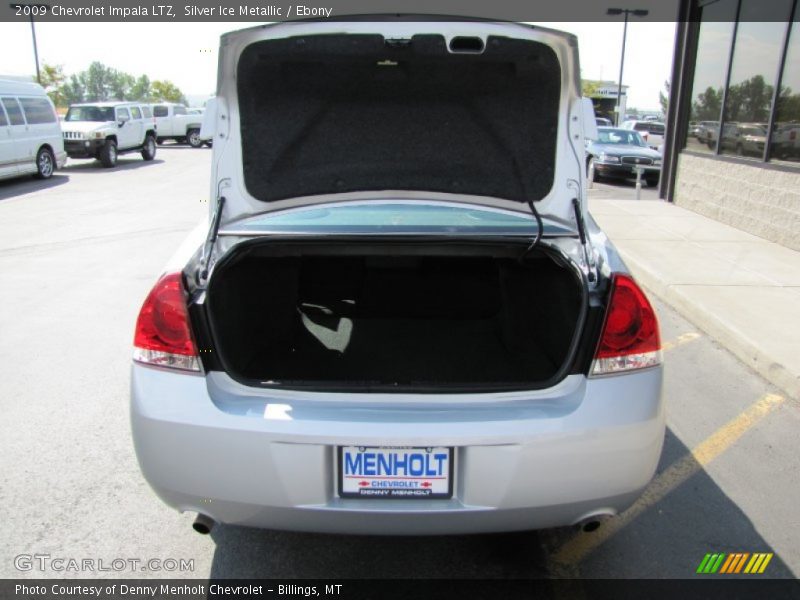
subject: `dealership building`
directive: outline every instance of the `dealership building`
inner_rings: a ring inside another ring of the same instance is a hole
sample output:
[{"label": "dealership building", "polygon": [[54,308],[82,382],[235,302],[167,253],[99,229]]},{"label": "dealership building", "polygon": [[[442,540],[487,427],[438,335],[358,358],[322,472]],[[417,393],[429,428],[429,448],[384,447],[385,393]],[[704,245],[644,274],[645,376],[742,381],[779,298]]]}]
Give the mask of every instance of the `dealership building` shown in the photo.
[{"label": "dealership building", "polygon": [[669,109],[666,151],[660,196],[681,206],[796,250],[800,250],[800,32],[798,0],[680,0]]},{"label": "dealership building", "polygon": [[[614,124],[617,120],[617,102],[619,101],[619,111],[624,117],[627,113],[627,92],[629,86],[625,85],[619,86],[617,82],[598,80],[590,80],[591,90],[588,95],[592,100],[596,116],[609,119]],[[585,89],[583,94],[587,95]]]}]

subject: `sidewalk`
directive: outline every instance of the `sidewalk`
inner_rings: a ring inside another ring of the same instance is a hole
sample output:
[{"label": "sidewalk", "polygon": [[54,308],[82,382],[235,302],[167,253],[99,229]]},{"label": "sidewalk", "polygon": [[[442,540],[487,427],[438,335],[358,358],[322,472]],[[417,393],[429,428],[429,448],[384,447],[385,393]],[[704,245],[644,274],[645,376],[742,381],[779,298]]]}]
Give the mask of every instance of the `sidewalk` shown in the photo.
[{"label": "sidewalk", "polygon": [[589,202],[590,212],[618,249],[629,268],[641,283],[768,380],[795,398],[800,398],[800,253],[757,237],[690,211],[662,201],[596,199]]}]

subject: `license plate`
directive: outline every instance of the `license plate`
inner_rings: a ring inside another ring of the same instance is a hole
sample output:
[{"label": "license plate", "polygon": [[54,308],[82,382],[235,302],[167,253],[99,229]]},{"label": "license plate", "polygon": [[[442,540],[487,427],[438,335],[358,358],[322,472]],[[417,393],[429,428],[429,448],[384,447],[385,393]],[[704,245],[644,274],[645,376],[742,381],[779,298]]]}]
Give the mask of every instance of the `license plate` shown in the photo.
[{"label": "license plate", "polygon": [[399,448],[383,447],[364,447],[348,446],[338,448],[338,478],[339,496],[347,498],[438,499],[447,499],[452,497],[453,466],[453,449],[444,447]]}]

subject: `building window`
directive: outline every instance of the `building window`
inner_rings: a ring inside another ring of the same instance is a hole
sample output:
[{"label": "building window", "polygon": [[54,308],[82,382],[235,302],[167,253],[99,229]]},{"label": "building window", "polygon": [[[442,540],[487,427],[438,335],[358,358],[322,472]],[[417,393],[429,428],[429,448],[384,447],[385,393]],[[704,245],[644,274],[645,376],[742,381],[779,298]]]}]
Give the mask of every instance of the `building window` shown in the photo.
[{"label": "building window", "polygon": [[795,163],[800,162],[800,68],[800,23],[794,22],[791,29],[787,51],[783,67],[779,97],[778,97],[770,152],[771,160],[775,162],[788,161]]},{"label": "building window", "polygon": [[729,56],[733,35],[737,4],[736,0],[722,0],[706,5],[702,10],[702,21],[700,27],[694,76],[691,95],[690,120],[686,144],[686,148],[693,151],[714,152],[721,118],[723,93]]},{"label": "building window", "polygon": [[[724,111],[724,122],[721,136],[720,153],[763,159],[777,72],[782,51],[782,43],[787,26],[787,22],[774,22],[756,21],[763,12],[764,0],[742,0]],[[788,17],[792,0],[771,0],[771,8]]]}]

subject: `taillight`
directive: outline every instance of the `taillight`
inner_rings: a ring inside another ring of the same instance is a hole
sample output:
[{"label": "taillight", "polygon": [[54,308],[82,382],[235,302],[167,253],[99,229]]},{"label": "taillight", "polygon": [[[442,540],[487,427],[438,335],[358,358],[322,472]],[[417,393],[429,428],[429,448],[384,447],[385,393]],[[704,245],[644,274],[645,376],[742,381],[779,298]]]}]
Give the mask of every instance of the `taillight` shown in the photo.
[{"label": "taillight", "polygon": [[612,282],[611,293],[600,340],[591,369],[591,375],[603,375],[658,365],[661,361],[661,352],[659,330],[656,314],[646,296],[631,277],[623,274],[614,274]]},{"label": "taillight", "polygon": [[141,363],[170,368],[194,371],[200,371],[197,353],[191,334],[184,290],[180,273],[169,273],[160,278],[144,301],[137,320],[134,339],[134,360]]}]

